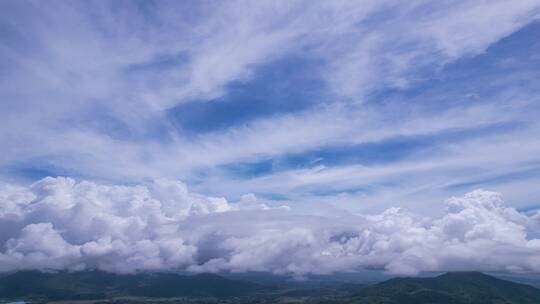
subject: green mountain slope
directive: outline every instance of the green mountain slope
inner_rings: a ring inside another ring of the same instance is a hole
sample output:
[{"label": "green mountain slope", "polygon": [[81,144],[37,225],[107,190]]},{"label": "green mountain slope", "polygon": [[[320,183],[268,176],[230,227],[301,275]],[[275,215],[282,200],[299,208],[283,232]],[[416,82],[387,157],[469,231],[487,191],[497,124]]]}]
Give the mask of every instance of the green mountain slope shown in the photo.
[{"label": "green mountain slope", "polygon": [[467,304],[540,304],[540,290],[531,286],[503,280],[477,272],[457,272],[449,273],[433,278],[396,278],[364,288],[358,294],[347,302],[352,303],[368,303],[373,304],[377,303],[394,304]]},{"label": "green mountain slope", "polygon": [[35,302],[43,302],[59,300],[87,300],[79,303],[152,303],[156,304],[163,303],[173,304],[178,303],[221,303],[225,304],[254,303],[333,303],[388,304],[540,304],[540,289],[527,285],[511,282],[476,272],[448,273],[437,277],[427,278],[397,278],[366,286],[348,283],[337,285],[293,285],[273,288],[242,280],[234,280],[211,274],[204,274],[188,276],[174,274],[154,273],[145,273],[130,275],[121,275],[90,271],[69,273],[18,272],[0,277],[0,303],[4,300],[31,300]]},{"label": "green mountain slope", "polygon": [[0,278],[0,298],[7,299],[11,298],[59,300],[64,299],[101,299],[119,296],[162,297],[199,296],[225,297],[246,295],[266,289],[255,283],[226,279],[217,275],[205,274],[186,276],[174,274],[155,274],[149,273],[129,275],[121,275],[99,272],[75,272],[45,273],[31,271],[33,272],[18,272]]}]

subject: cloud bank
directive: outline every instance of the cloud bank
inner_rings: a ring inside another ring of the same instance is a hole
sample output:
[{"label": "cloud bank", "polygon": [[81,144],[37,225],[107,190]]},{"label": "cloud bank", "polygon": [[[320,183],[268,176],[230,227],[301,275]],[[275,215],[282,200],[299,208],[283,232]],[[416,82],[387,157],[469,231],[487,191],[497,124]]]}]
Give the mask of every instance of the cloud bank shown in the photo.
[{"label": "cloud bank", "polygon": [[121,273],[144,271],[240,272],[245,271],[264,271],[296,275],[317,274],[368,269],[379,269],[393,274],[414,275],[424,271],[469,270],[531,272],[540,272],[540,213],[525,214],[504,206],[501,194],[480,190],[446,200],[446,211],[438,217],[423,217],[400,208],[391,208],[377,215],[346,214],[322,216],[302,214],[285,207],[269,207],[252,195],[245,195],[239,202],[229,202],[222,198],[210,197],[189,192],[185,184],[170,180],[157,180],[137,185],[107,185],[61,177],[47,177],[27,187],[4,184],[0,186],[0,272],[28,269],[53,270],[74,270],[93,269]]}]

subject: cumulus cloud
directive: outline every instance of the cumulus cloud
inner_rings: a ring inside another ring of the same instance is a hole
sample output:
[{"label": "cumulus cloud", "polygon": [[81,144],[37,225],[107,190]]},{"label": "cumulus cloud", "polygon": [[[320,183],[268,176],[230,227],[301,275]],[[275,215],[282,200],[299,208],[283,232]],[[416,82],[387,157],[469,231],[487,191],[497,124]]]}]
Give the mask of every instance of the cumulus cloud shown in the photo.
[{"label": "cumulus cloud", "polygon": [[0,186],[0,271],[14,271],[24,269],[71,270],[94,269],[122,273],[141,271],[266,271],[299,275],[368,269],[380,269],[391,273],[413,275],[423,271],[465,270],[540,271],[539,214],[528,215],[506,207],[500,194],[481,190],[447,200],[445,213],[438,217],[424,217],[399,208],[391,208],[378,215],[347,214],[338,216],[316,216],[298,213],[288,208],[271,208],[250,193],[237,202],[192,193],[179,181],[159,180],[137,185],[107,185],[61,177],[47,177],[27,187],[4,185]]}]

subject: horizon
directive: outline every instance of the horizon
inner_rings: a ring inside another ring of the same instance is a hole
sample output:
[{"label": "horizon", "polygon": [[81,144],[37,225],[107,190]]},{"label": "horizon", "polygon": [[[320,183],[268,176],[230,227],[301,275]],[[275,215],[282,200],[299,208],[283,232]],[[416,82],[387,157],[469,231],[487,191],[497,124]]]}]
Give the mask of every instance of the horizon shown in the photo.
[{"label": "horizon", "polygon": [[160,275],[172,275],[184,277],[207,275],[225,278],[240,281],[255,282],[264,285],[271,285],[277,282],[290,282],[303,283],[303,282],[338,283],[375,284],[393,279],[424,278],[434,278],[449,275],[469,275],[478,274],[497,278],[513,282],[518,282],[533,286],[540,287],[540,273],[521,273],[499,272],[489,272],[472,270],[464,271],[447,271],[425,272],[419,273],[411,276],[405,275],[394,275],[386,273],[380,270],[369,270],[346,272],[338,272],[330,274],[309,274],[299,277],[288,274],[278,274],[270,272],[219,272],[215,273],[211,272],[180,272],[171,270],[143,271],[124,273],[109,272],[97,269],[70,270],[46,269],[31,269],[29,270],[19,270],[11,272],[0,273],[0,278],[12,275],[21,274],[33,274],[37,273],[53,275],[58,274],[71,274],[75,275],[83,273],[90,273],[103,274],[117,276]]},{"label": "horizon", "polygon": [[0,1],[0,144],[0,274],[26,270],[132,272],[233,273],[265,272],[297,278],[374,270],[385,276],[420,276],[430,273],[465,271],[533,276],[540,273],[540,3],[534,0],[441,2],[424,0],[409,2],[379,1],[131,1],[7,1]]}]

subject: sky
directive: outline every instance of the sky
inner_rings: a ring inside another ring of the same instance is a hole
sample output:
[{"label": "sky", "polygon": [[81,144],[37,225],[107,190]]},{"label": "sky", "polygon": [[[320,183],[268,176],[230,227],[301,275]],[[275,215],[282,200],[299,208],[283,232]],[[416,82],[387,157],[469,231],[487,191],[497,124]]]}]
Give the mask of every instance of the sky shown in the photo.
[{"label": "sky", "polygon": [[375,269],[392,274],[416,275],[425,271],[470,270],[540,273],[540,2],[527,0],[503,1],[366,1],[7,1],[0,1],[0,272],[25,269],[62,270],[96,269],[122,273],[141,271],[241,272],[264,271],[295,276]]}]

